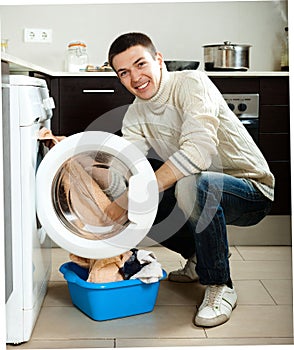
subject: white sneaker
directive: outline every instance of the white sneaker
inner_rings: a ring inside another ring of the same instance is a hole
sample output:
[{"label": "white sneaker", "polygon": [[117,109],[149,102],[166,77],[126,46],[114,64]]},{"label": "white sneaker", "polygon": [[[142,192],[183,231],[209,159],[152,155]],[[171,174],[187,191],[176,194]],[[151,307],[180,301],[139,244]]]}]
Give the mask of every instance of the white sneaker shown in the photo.
[{"label": "white sneaker", "polygon": [[168,278],[170,281],[177,282],[194,282],[198,280],[199,278],[195,270],[197,261],[196,256],[192,256],[194,257],[188,259],[184,267],[184,268],[173,271],[169,273]]},{"label": "white sneaker", "polygon": [[206,289],[203,301],[199,308],[195,318],[195,324],[198,326],[210,327],[219,325],[224,323],[229,320],[231,314],[237,303],[237,296],[236,292],[234,288],[232,289],[225,285],[208,285]]}]

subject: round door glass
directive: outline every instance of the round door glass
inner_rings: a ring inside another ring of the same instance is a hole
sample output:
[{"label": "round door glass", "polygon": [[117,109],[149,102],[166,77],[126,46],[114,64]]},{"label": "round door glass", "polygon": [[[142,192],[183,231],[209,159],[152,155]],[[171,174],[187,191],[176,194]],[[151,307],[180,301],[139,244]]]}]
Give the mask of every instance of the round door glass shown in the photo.
[{"label": "round door glass", "polygon": [[127,216],[122,217],[119,222],[113,222],[103,213],[106,207],[128,189],[129,179],[132,175],[129,168],[118,158],[105,152],[100,152],[86,151],[78,154],[66,160],[57,171],[52,184],[52,194],[53,206],[60,221],[73,233],[83,238],[91,240],[96,240],[109,238],[119,233],[128,226],[129,222]]}]

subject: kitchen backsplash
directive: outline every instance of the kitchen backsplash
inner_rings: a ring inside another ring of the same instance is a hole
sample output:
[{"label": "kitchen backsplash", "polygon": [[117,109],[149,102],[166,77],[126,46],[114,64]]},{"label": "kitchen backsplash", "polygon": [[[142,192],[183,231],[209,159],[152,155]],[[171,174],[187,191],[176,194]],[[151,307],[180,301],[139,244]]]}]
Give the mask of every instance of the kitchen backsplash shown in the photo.
[{"label": "kitchen backsplash", "polygon": [[[130,3],[74,5],[0,5],[0,15],[2,30],[2,38],[9,39],[7,52],[13,55],[33,63],[55,71],[63,71],[67,44],[74,40],[81,40],[87,43],[90,64],[101,65],[106,61],[109,45],[120,34],[130,31],[141,31],[151,36],[159,51],[161,51],[166,59],[200,60],[200,69],[204,69],[203,45],[210,44],[218,44],[228,41],[239,44],[247,44],[251,45],[249,66],[251,71],[273,71],[280,70],[280,62],[284,29],[288,24],[287,1],[237,1],[209,2],[136,3]],[[23,39],[25,28],[37,28],[52,29],[52,43],[25,43]]]}]

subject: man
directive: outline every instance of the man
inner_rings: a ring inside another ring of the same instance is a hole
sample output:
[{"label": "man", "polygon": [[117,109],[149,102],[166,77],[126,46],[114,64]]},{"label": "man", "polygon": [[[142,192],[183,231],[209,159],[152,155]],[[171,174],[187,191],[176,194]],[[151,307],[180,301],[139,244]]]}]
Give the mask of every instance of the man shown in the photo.
[{"label": "man", "polygon": [[[243,125],[228,107],[220,92],[203,72],[197,71],[167,72],[162,54],[157,51],[149,37],[141,33],[128,33],[120,36],[112,44],[109,50],[109,63],[113,68],[121,82],[136,98],[125,114],[122,130],[123,137],[135,144],[146,154],[151,147],[162,158],[163,163],[155,172],[160,192],[173,189],[179,206],[188,220],[191,235],[182,239],[177,232],[177,251],[189,260],[184,269],[171,272],[168,279],[175,281],[193,281],[199,279],[200,284],[207,285],[204,299],[195,316],[195,325],[209,327],[221,324],[228,320],[237,302],[237,295],[230,276],[229,257],[226,224],[242,226],[254,225],[264,218],[269,211],[274,197],[274,178],[262,154]],[[122,196],[121,201],[115,202],[107,209],[107,215],[114,219],[119,218],[125,212],[126,197]]]}]

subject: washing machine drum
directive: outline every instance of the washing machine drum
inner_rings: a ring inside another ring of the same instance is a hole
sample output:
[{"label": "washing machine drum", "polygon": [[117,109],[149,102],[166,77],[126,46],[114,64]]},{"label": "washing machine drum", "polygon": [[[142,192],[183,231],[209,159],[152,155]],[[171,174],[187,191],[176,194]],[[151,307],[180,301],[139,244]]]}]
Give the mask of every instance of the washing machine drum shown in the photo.
[{"label": "washing machine drum", "polygon": [[[118,136],[104,132],[94,131],[87,131],[66,138],[57,144],[46,154],[39,167],[36,175],[37,209],[38,218],[43,227],[52,240],[67,251],[86,258],[99,259],[118,255],[134,247],[146,236],[154,221],[158,205],[158,187],[155,175],[147,159],[139,149],[129,142]],[[118,221],[111,221],[104,213],[104,209],[126,191],[128,192],[127,214]]]}]

